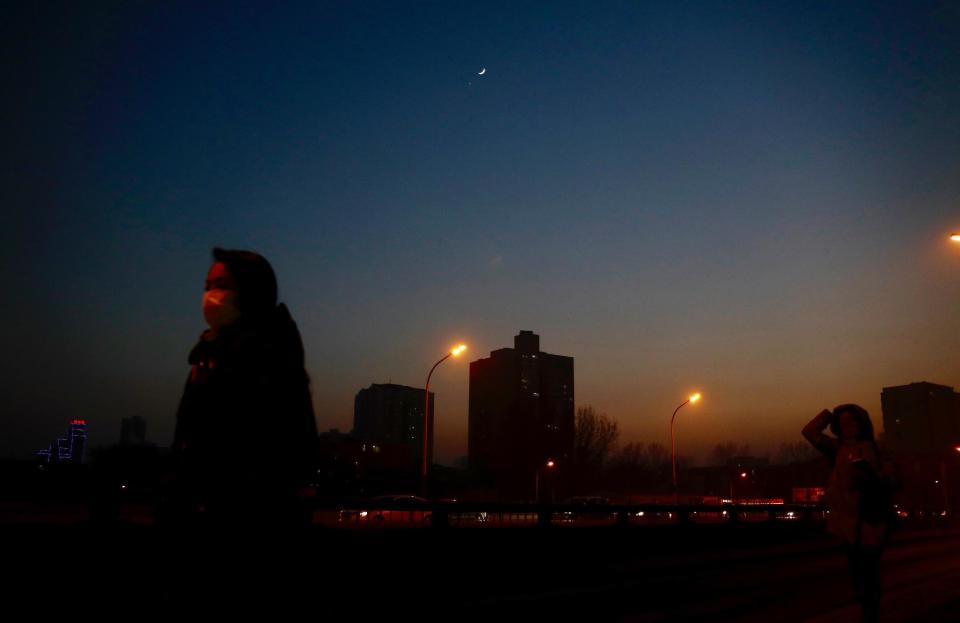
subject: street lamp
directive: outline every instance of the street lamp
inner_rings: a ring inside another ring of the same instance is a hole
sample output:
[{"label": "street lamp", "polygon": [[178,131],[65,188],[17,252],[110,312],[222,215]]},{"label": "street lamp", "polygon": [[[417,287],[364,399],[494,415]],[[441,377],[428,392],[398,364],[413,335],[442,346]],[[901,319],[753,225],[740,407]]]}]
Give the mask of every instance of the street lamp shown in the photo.
[{"label": "street lamp", "polygon": [[954,242],[960,242],[960,234],[955,233],[950,236],[950,240]]},{"label": "street lamp", "polygon": [[[731,503],[736,504],[735,485],[734,487],[735,480],[731,475],[729,479],[730,487],[730,495]],[[748,476],[748,472],[740,472],[738,477],[742,480],[746,480]]]},{"label": "street lamp", "polygon": [[692,395],[675,409],[671,418],[671,446],[672,468],[672,478],[675,495],[675,499],[678,492],[678,479],[675,434],[674,429],[674,421],[679,410],[688,403],[695,403],[700,400],[701,395],[699,392]]},{"label": "street lamp", "polygon": [[466,345],[462,344],[458,344],[439,360],[435,363],[428,374],[425,389],[425,401],[423,435],[423,448],[421,478],[421,493],[422,497],[427,497],[428,460],[429,436],[429,389],[430,379],[435,369],[442,363],[451,356],[457,357],[467,349]]},{"label": "street lamp", "polygon": [[[540,468],[538,467],[536,471],[535,478],[535,502],[538,503],[540,502],[539,494],[540,480]],[[552,459],[548,459],[543,466],[549,470],[553,470],[556,466],[556,462]]]}]

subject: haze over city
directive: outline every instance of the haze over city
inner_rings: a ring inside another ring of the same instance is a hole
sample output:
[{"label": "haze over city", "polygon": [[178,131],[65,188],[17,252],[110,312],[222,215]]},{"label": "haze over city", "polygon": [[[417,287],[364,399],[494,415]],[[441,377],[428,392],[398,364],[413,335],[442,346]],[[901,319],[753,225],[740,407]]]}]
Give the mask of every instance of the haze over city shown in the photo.
[{"label": "haze over city", "polygon": [[3,124],[12,159],[4,169],[3,279],[8,293],[2,310],[4,456],[29,456],[59,434],[73,417],[88,420],[92,445],[115,443],[123,416],[144,416],[151,441],[169,445],[191,346],[204,327],[200,304],[211,247],[249,248],[265,255],[277,271],[281,296],[302,331],[319,430],[352,428],[354,395],[373,382],[422,386],[431,364],[460,341],[469,351],[435,372],[437,459],[448,463],[466,454],[468,362],[510,345],[520,329],[538,333],[543,351],[574,357],[577,406],[590,405],[618,422],[622,441],[669,442],[669,414],[694,390],[704,398],[680,416],[681,452],[702,458],[717,443],[736,440],[762,453],[799,438],[799,429],[820,410],[848,401],[865,405],[879,428],[881,388],[921,380],[960,386],[960,246],[948,239],[960,226],[958,15],[936,4],[841,3],[821,6],[738,3],[651,6],[618,2],[578,7],[522,4],[305,4],[270,13],[233,5],[20,8],[7,25],[12,58]]}]

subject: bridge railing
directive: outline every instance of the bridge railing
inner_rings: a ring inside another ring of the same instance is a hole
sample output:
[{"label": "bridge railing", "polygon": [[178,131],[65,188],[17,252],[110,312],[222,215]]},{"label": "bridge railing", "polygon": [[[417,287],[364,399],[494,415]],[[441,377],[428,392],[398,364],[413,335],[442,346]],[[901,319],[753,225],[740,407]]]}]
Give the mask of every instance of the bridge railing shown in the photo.
[{"label": "bridge railing", "polygon": [[534,504],[514,503],[484,503],[386,502],[370,501],[337,508],[314,509],[314,523],[344,527],[432,527],[436,528],[465,527],[489,528],[500,527],[525,527],[643,526],[696,524],[779,523],[819,522],[826,518],[826,511],[819,505],[781,504],[666,505],[660,504],[628,505]]}]

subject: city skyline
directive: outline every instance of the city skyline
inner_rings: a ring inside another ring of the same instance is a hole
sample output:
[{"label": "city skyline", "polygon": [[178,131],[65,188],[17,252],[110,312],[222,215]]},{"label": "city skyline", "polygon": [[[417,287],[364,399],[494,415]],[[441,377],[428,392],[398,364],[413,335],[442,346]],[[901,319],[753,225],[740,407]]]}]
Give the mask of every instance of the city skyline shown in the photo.
[{"label": "city skyline", "polygon": [[[771,438],[755,444],[745,437],[721,436],[702,440],[693,452],[683,450],[682,456],[688,460],[692,460],[694,465],[709,464],[709,456],[716,446],[729,442],[740,443],[750,448],[751,455],[775,458],[780,444],[799,441],[789,437],[781,439]],[[352,435],[359,435],[358,438],[376,441],[376,435],[364,435],[358,432],[356,426],[357,409],[356,404],[357,396],[376,387],[394,387],[423,393],[421,388],[400,385],[392,383],[373,383],[367,388],[362,388],[354,397],[354,405],[351,424],[343,428],[336,426],[326,429],[320,429],[321,433],[347,431]],[[953,387],[922,380],[903,384],[883,387],[880,396],[893,390],[929,385],[954,393]],[[434,458],[434,462],[450,466],[463,465],[469,455],[452,453]],[[885,422],[891,415],[880,407],[874,412],[870,412],[877,434],[882,435],[885,430]],[[667,444],[662,440],[655,437],[647,438],[634,437],[628,435],[618,440],[618,447],[635,442]],[[139,416],[121,418],[122,429],[127,426],[129,420],[140,420],[140,427],[146,426],[146,422]],[[23,458],[38,455],[35,449],[19,456],[10,456],[2,458]],[[116,444],[115,440],[94,445],[94,447],[103,447]],[[431,426],[435,426],[433,406],[431,407]],[[623,423],[615,418],[611,419],[623,430]],[[594,405],[577,403],[577,409]],[[610,417],[608,413],[598,409],[599,414],[605,417]],[[431,406],[434,402],[435,392],[430,392]],[[122,430],[119,444],[124,445],[124,434]],[[464,446],[468,446],[468,438],[462,440]],[[71,424],[81,420],[71,419]],[[82,420],[85,429],[87,424],[86,420]],[[492,357],[495,351],[490,351]],[[522,330],[521,333],[530,333]],[[701,397],[698,392],[697,399]]]},{"label": "city skyline", "polygon": [[9,95],[1,105],[11,160],[0,174],[5,192],[0,272],[9,294],[0,316],[4,355],[1,456],[31,456],[74,418],[90,421],[90,447],[112,443],[124,417],[142,416],[160,447],[172,440],[176,407],[188,372],[187,354],[205,325],[199,308],[212,246],[253,249],[268,258],[278,274],[280,292],[302,334],[319,430],[350,429],[355,392],[373,382],[422,387],[432,363],[460,341],[470,346],[467,356],[437,368],[429,386],[436,395],[436,458],[445,463],[467,454],[468,365],[523,329],[535,330],[556,351],[577,360],[577,406],[589,405],[619,422],[622,441],[669,442],[669,414],[690,392],[703,391],[703,401],[677,416],[679,451],[699,457],[729,439],[758,449],[800,439],[800,429],[817,411],[851,401],[866,407],[879,431],[881,388],[921,381],[960,386],[960,246],[948,238],[960,229],[960,132],[954,118],[960,106],[960,15],[947,3],[844,3],[834,6],[733,2],[720,5],[478,3],[357,5],[292,3],[282,11],[217,6],[18,6],[9,15]]}]

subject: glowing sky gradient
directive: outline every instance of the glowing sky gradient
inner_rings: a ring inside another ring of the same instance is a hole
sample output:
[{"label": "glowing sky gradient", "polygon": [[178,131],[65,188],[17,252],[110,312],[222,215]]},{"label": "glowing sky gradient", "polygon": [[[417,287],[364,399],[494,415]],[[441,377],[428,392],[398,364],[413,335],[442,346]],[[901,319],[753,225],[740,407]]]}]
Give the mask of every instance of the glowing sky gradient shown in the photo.
[{"label": "glowing sky gradient", "polygon": [[960,386],[960,248],[947,237],[960,229],[960,17],[956,3],[639,3],[342,3],[306,3],[283,11],[235,3],[116,7],[89,13],[71,3],[15,8],[2,28],[6,57],[3,127],[9,160],[3,168],[3,402],[0,456],[24,455],[51,442],[74,416],[89,420],[92,445],[118,441],[121,416],[143,415],[152,441],[169,444],[190,348],[203,327],[199,304],[211,246],[257,249],[274,263],[282,294],[303,333],[320,429],[351,429],[354,393],[376,381],[422,386],[431,364],[459,340],[470,345],[466,358],[446,362],[434,375],[440,460],[466,454],[468,362],[507,345],[521,328],[538,332],[544,351],[575,357],[577,405],[590,405],[618,420],[625,440],[669,442],[669,415],[695,389],[705,396],[678,416],[680,451],[703,455],[714,443],[731,440],[763,449],[799,439],[799,428],[821,408],[852,401],[864,404],[879,425],[881,387],[923,380]]}]

